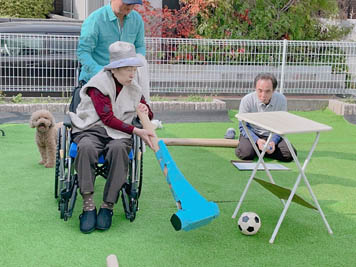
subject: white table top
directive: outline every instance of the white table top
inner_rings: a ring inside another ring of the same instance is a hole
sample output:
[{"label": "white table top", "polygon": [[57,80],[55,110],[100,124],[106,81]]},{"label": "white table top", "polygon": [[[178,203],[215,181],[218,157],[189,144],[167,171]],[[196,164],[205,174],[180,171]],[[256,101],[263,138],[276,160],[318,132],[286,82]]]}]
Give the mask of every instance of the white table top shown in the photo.
[{"label": "white table top", "polygon": [[257,126],[265,129],[279,135],[298,133],[319,132],[332,130],[332,127],[289,113],[284,111],[278,111],[274,112],[268,112],[248,113],[236,114],[236,118],[241,121],[244,121]]}]

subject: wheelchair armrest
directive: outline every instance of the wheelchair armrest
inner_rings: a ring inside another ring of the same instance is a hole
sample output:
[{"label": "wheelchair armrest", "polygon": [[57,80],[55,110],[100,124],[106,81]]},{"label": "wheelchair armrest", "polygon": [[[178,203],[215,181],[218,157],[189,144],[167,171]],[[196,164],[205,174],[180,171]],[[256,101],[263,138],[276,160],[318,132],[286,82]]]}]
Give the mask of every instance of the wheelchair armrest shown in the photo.
[{"label": "wheelchair armrest", "polygon": [[70,116],[68,115],[64,117],[63,125],[67,127],[71,127],[72,126]]},{"label": "wheelchair armrest", "polygon": [[132,122],[132,125],[137,128],[142,129],[143,127],[143,126],[140,121],[138,117],[135,117]]}]

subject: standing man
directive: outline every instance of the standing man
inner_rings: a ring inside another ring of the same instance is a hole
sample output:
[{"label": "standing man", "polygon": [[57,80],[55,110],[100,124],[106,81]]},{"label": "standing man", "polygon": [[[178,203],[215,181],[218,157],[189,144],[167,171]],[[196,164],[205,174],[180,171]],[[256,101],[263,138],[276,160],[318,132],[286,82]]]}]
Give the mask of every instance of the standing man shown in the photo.
[{"label": "standing man", "polygon": [[136,52],[144,62],[144,66],[139,68],[136,79],[143,90],[145,98],[149,103],[149,82],[148,77],[147,62],[144,57],[146,52],[144,37],[144,23],[140,14],[134,10],[135,5],[142,4],[142,0],[111,0],[110,4],[102,7],[90,14],[88,18],[83,22],[77,52],[78,59],[82,66],[79,79],[84,84],[87,82],[106,65],[109,64],[109,46],[116,41],[123,41],[131,43],[135,46]]},{"label": "standing man", "polygon": [[[239,109],[239,113],[265,112],[278,111],[287,111],[287,101],[284,95],[275,91],[277,85],[277,81],[274,75],[269,73],[261,73],[256,76],[254,82],[255,92],[250,93],[242,98]],[[271,141],[268,145],[269,147],[266,153],[266,157],[276,159],[285,162],[289,162],[293,160],[292,156],[284,140],[279,135],[273,134]],[[252,160],[256,157],[256,153],[251,144],[241,122],[239,122],[240,136],[238,145],[235,152],[236,156],[243,160]],[[270,132],[256,126],[247,123],[247,127],[251,135],[259,150],[262,151]]]}]

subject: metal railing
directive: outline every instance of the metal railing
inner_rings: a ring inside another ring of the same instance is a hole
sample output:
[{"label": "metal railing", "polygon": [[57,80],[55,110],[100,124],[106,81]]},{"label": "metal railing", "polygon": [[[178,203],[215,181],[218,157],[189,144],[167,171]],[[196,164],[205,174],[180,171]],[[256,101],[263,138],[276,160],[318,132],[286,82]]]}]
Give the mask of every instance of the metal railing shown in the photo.
[{"label": "metal railing", "polygon": [[54,92],[71,91],[77,80],[77,76],[78,62],[76,56],[76,51],[78,36],[56,35],[20,34],[8,34],[0,33],[0,90],[6,92],[6,91],[25,92]]},{"label": "metal railing", "polygon": [[[275,74],[278,79],[280,92],[291,94],[349,94],[355,92],[356,84],[356,43],[348,42],[278,41],[186,39],[146,38],[146,56],[149,66],[151,93],[200,94],[243,94],[253,90],[253,79],[259,72],[269,72]],[[37,92],[66,92],[71,91],[76,82],[78,63],[76,57],[77,36],[65,36],[14,34],[6,34],[0,33],[0,91]]]},{"label": "metal railing", "polygon": [[350,42],[279,41],[243,40],[174,39],[146,38],[147,53],[146,57],[150,64],[151,92],[164,93],[170,92],[175,93],[209,93],[213,94],[236,93],[245,93],[253,90],[253,79],[259,72],[271,72],[278,78],[280,90],[285,93],[298,94],[347,94],[356,87],[356,44]]}]

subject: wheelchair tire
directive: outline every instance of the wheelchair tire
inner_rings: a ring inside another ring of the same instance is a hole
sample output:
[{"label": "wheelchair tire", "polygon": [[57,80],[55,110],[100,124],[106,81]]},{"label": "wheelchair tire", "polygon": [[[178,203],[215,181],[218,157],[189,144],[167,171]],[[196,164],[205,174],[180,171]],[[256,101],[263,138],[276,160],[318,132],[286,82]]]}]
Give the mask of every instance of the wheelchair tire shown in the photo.
[{"label": "wheelchair tire", "polygon": [[59,128],[57,133],[57,137],[56,154],[55,172],[55,179],[54,192],[54,196],[56,200],[58,198],[59,190],[59,181],[60,169],[59,171],[60,165],[60,157],[61,139],[61,129]]},{"label": "wheelchair tire", "polygon": [[60,218],[66,220],[71,217],[73,204],[71,198],[73,192],[73,188],[75,183],[75,178],[72,174],[71,159],[67,154],[69,150],[70,134],[67,130],[67,126],[63,125],[59,132],[58,137],[58,141],[57,145],[58,149],[57,153],[56,170],[55,192],[58,198],[58,209],[60,212]]},{"label": "wheelchair tire", "polygon": [[[141,194],[142,189],[143,175],[143,153],[142,153],[140,162],[139,177],[140,175],[138,189],[138,194],[137,199],[139,199]],[[141,145],[143,145],[142,143],[142,139],[141,141]]]},{"label": "wheelchair tire", "polygon": [[65,203],[64,201],[60,201],[59,204],[60,218],[60,219],[64,219],[65,215]]},{"label": "wheelchair tire", "polygon": [[138,199],[131,198],[129,206],[130,206],[130,209],[132,213],[131,214],[130,219],[129,217],[130,222],[133,222],[134,221],[136,217],[136,213],[138,210]]},{"label": "wheelchair tire", "polygon": [[137,137],[136,142],[138,142],[135,147],[135,155],[133,159],[132,158],[131,168],[128,173],[128,180],[124,187],[122,191],[122,200],[124,208],[125,214],[126,219],[130,220],[130,223],[134,221],[136,217],[136,213],[139,209],[138,204],[138,200],[140,196],[142,187],[143,171],[143,155],[142,151],[143,145],[143,141]]}]

